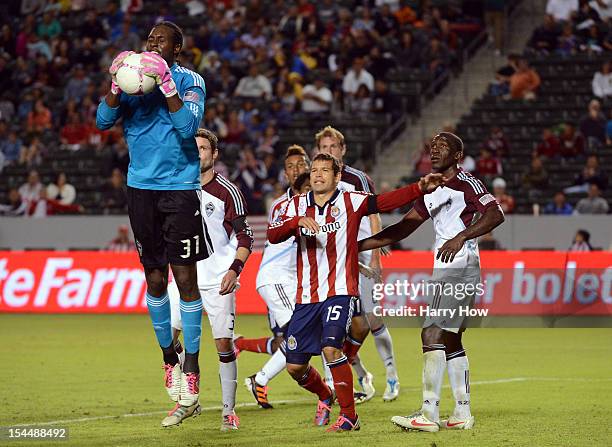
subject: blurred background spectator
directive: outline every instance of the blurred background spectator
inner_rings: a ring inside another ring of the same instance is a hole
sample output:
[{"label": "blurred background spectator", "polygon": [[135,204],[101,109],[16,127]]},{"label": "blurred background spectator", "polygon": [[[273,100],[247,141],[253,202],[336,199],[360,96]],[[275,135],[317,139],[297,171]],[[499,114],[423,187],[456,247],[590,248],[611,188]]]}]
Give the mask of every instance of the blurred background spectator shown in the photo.
[{"label": "blurred background spectator", "polygon": [[544,214],[557,215],[571,215],[573,212],[573,208],[570,204],[566,202],[566,197],[564,193],[559,191],[555,193],[553,200],[546,205],[544,209]]},{"label": "blurred background spectator", "polygon": [[493,194],[497,200],[505,214],[511,214],[514,210],[515,203],[514,198],[510,195],[506,193],[506,182],[502,177],[498,177],[493,180],[492,184],[493,190]]},{"label": "blurred background spectator", "polygon": [[115,252],[125,252],[132,251],[136,250],[136,246],[134,242],[130,239],[129,234],[129,229],[127,225],[120,225],[117,230],[117,234],[115,238],[108,243],[106,247],[106,251]]},{"label": "blurred background spectator", "polygon": [[609,205],[605,199],[601,197],[601,191],[597,184],[593,183],[589,187],[587,197],[580,199],[577,204],[575,210],[576,214],[607,214],[609,210]]},{"label": "blurred background spectator", "polygon": [[579,229],[575,235],[572,243],[568,250],[574,252],[578,251],[579,252],[590,251],[594,250],[590,243],[590,233],[583,229]]},{"label": "blurred background spectator", "polygon": [[50,199],[56,200],[63,205],[70,205],[75,201],[76,197],[76,190],[73,185],[67,182],[67,178],[65,172],[61,172],[57,174],[55,181],[47,186],[47,197]]}]

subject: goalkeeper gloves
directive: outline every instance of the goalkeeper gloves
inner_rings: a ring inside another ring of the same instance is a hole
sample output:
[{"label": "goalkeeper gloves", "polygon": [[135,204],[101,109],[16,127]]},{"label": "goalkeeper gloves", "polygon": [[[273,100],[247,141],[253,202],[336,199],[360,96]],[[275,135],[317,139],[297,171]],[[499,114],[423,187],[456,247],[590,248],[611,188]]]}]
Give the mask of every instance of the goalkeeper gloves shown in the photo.
[{"label": "goalkeeper gloves", "polygon": [[156,53],[150,52],[143,52],[142,55],[141,62],[143,66],[143,74],[151,77],[155,79],[156,83],[166,98],[177,95],[177,89],[169,68],[165,60],[161,56]]}]

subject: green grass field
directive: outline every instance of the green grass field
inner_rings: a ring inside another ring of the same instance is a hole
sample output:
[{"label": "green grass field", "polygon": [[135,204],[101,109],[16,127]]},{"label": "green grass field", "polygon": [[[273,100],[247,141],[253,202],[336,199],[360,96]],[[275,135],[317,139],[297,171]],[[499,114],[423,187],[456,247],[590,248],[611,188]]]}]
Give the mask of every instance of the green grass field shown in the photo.
[{"label": "green grass field", "polygon": [[[198,418],[186,420],[179,428],[161,429],[160,420],[171,405],[162,387],[161,357],[147,316],[83,316],[0,315],[1,361],[0,426],[58,421],[57,426],[69,426],[70,440],[61,442],[0,441],[1,445],[146,446],[245,446],[358,445],[453,446],[612,446],[612,329],[471,329],[464,338],[471,365],[473,413],[477,420],[473,431],[428,433],[401,432],[388,421],[392,415],[410,413],[420,406],[421,357],[418,329],[392,329],[402,388],[399,400],[383,404],[384,370],[370,339],[361,351],[365,364],[375,375],[378,394],[372,401],[358,407],[362,422],[361,432],[328,434],[311,423],[317,401],[283,373],[270,384],[270,400],[285,402],[268,411],[257,408],[242,384],[244,377],[256,371],[267,359],[267,355],[244,353],[239,358],[238,414],[242,423],[239,432],[220,433],[218,362],[207,325],[204,330],[201,359],[201,402],[206,411]],[[248,336],[267,336],[267,323],[264,317],[242,316],[237,319],[237,331]],[[448,414],[452,409],[450,389],[444,388],[440,414]],[[315,359],[315,364],[320,370],[320,359]]]}]

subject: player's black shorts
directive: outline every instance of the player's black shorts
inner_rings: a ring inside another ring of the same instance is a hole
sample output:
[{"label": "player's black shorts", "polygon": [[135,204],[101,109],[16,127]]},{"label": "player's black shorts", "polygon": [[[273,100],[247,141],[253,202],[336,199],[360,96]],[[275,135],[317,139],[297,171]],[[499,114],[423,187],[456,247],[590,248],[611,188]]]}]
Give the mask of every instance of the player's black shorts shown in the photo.
[{"label": "player's black shorts", "polygon": [[200,190],[147,190],[128,187],[127,192],[129,218],[134,235],[141,262],[145,268],[155,268],[164,267],[169,264],[182,265],[188,265],[207,258],[213,249],[200,208]]}]

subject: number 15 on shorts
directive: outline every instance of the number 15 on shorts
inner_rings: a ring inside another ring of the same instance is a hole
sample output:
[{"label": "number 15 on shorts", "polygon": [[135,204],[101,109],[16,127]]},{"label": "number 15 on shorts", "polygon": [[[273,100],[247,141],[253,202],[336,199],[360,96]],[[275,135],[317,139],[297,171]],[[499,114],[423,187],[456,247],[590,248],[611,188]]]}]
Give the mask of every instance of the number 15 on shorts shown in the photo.
[{"label": "number 15 on shorts", "polygon": [[340,305],[336,305],[334,306],[328,307],[328,310],[326,318],[326,322],[339,320],[340,316],[341,316],[342,306]]}]

